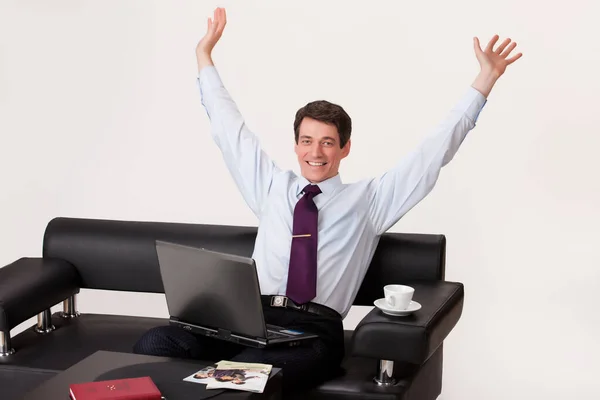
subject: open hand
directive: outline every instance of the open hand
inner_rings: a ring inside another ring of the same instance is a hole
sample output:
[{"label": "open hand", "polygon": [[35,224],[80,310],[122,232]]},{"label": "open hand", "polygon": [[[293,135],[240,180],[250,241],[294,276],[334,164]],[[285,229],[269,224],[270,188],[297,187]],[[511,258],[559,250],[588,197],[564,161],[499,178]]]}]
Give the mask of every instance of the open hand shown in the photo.
[{"label": "open hand", "polygon": [[207,31],[204,37],[199,42],[196,48],[196,52],[199,62],[204,59],[210,60],[211,53],[216,44],[221,37],[226,24],[226,13],[224,8],[216,8],[214,11],[214,19],[208,18],[207,23]]},{"label": "open hand", "polygon": [[509,58],[507,58],[517,45],[516,42],[512,42],[509,38],[505,39],[494,51],[494,46],[497,42],[499,38],[498,34],[493,36],[484,50],[481,49],[478,37],[474,37],[474,47],[476,56],[482,70],[482,72],[489,73],[499,77],[505,72],[507,66],[519,59],[523,53],[519,53]]}]

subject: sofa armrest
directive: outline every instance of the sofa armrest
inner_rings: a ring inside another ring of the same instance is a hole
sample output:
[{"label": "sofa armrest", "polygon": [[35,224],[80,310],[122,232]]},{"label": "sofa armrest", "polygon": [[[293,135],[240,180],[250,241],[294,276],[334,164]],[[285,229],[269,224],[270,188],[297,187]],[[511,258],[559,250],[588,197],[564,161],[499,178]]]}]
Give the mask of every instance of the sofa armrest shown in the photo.
[{"label": "sofa armrest", "polygon": [[8,331],[29,318],[79,292],[79,278],[76,268],[68,262],[62,260],[38,258],[22,258],[0,269],[0,331]]},{"label": "sofa armrest", "polygon": [[413,299],[422,305],[421,309],[408,316],[388,316],[375,307],[357,326],[353,335],[351,351],[353,356],[372,358],[383,360],[400,361],[419,365],[423,363],[434,353],[457,323],[462,313],[464,294],[464,286],[460,283],[437,281],[409,284],[416,289]]}]

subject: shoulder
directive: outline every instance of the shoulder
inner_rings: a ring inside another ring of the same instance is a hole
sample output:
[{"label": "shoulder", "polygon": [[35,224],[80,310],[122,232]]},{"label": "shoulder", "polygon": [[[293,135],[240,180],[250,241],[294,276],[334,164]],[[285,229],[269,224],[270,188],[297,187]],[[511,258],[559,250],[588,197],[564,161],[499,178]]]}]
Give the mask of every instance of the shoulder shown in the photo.
[{"label": "shoulder", "polygon": [[298,185],[299,176],[292,170],[276,170],[272,177],[271,184],[269,190],[270,193],[283,194],[288,192],[292,188]]},{"label": "shoulder", "polygon": [[377,187],[377,178],[365,178],[352,182],[344,183],[338,187],[333,195],[342,199],[345,203],[360,207],[368,206],[374,198]]},{"label": "shoulder", "polygon": [[279,184],[289,184],[297,181],[299,177],[298,176],[293,170],[278,170],[274,173],[273,177],[273,181]]},{"label": "shoulder", "polygon": [[345,183],[341,186],[341,190],[353,192],[358,192],[366,194],[375,190],[377,186],[379,179],[378,177],[370,177],[366,178],[360,179],[354,182],[349,183]]}]

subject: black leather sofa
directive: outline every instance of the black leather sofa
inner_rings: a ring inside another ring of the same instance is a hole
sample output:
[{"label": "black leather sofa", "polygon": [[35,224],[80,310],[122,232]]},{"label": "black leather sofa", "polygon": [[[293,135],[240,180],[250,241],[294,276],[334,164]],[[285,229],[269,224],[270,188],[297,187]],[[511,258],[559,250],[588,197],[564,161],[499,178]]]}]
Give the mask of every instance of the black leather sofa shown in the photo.
[{"label": "black leather sofa", "polygon": [[[256,229],[252,227],[153,222],[143,222],[66,218],[57,218],[50,221],[44,233],[42,257],[23,257],[0,269],[0,358],[0,399],[18,399],[26,391],[98,350],[130,352],[135,341],[149,328],[167,323],[167,319],[115,315],[89,314],[77,309],[76,296],[82,288],[89,289],[157,293],[163,293],[154,240],[165,240],[248,256],[252,253]],[[446,238],[442,235],[386,233],[381,240],[354,304],[372,306],[374,300],[383,297],[383,286],[390,283],[405,283],[416,287],[415,298],[423,307],[410,317],[388,317],[375,308],[359,323],[355,330],[346,332],[347,355],[340,375],[308,393],[299,394],[298,398],[333,399],[411,399],[434,400],[442,391],[443,342],[461,317],[464,295],[463,284],[444,281]],[[37,324],[10,338],[10,329],[37,315]],[[51,307],[62,304],[63,311],[51,314]]]}]

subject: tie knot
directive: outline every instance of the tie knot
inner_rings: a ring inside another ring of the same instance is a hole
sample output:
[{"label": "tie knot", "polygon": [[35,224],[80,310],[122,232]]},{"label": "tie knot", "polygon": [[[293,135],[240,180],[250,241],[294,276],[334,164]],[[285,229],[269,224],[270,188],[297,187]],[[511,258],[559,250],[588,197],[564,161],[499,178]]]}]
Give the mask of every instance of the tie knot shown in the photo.
[{"label": "tie knot", "polygon": [[316,195],[321,193],[321,192],[320,188],[316,185],[308,184],[310,185],[305,186],[303,190],[303,191],[305,194],[309,194]]}]

